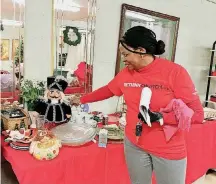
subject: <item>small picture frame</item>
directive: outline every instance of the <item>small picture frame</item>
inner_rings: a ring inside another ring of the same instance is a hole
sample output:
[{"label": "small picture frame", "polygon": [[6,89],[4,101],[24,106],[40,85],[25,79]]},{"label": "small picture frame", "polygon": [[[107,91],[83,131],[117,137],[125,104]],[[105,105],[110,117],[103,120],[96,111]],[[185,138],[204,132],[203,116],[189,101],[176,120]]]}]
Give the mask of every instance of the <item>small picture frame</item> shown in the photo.
[{"label": "small picture frame", "polygon": [[13,39],[12,42],[12,49],[11,56],[11,60],[14,60],[14,58],[16,55],[17,50],[19,46],[19,40],[17,39]]},{"label": "small picture frame", "polygon": [[0,43],[1,49],[1,61],[5,61],[9,60],[9,54],[10,44],[10,40],[8,39],[1,39],[1,45]]}]

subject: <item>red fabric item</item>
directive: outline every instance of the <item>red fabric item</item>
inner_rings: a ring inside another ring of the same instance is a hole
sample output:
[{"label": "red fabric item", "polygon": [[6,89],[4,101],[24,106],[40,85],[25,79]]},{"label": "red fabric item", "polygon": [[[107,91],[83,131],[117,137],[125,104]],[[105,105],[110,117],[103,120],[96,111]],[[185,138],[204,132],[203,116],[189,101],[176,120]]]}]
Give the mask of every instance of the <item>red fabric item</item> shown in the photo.
[{"label": "red fabric item", "polygon": [[66,88],[64,92],[64,94],[70,94],[83,93],[85,92],[85,90],[84,86],[78,87],[70,87],[70,86]]},{"label": "red fabric item", "polygon": [[186,150],[184,136],[184,131],[179,130],[167,144],[163,129],[158,123],[153,123],[151,128],[144,124],[142,134],[137,144],[135,133],[135,128],[138,121],[139,121],[137,115],[139,111],[139,107],[141,91],[143,87],[149,87],[152,91],[150,106],[151,111],[155,112],[159,112],[161,108],[165,108],[170,103],[172,99],[180,99],[194,111],[193,121],[199,122],[199,123],[203,121],[203,111],[201,103],[197,94],[193,83],[189,75],[185,69],[179,65],[161,58],[156,58],[154,61],[145,67],[138,71],[128,69],[127,67],[120,72],[108,85],[109,89],[117,96],[120,96],[124,94],[124,98],[127,106],[127,115],[126,119],[127,123],[125,132],[130,141],[145,150],[157,156],[168,159],[182,159],[186,157]]},{"label": "red fabric item", "polygon": [[[195,112],[191,120],[191,123],[194,124],[201,124],[203,120],[204,116],[203,112],[203,108],[200,104],[200,100],[198,99],[196,100],[191,103],[190,103],[186,105],[191,107],[190,108],[195,110]],[[175,125],[179,122],[177,120],[174,112],[175,111],[170,111],[172,112],[162,112],[164,120],[167,123],[165,124]]]},{"label": "red fabric item", "polygon": [[0,70],[0,74],[10,74],[10,72],[5,70]]},{"label": "red fabric item", "polygon": [[82,96],[80,100],[82,104],[89,103],[97,101],[99,101],[107,99],[115,95],[109,90],[109,89],[107,85],[105,86],[104,86],[94,91],[83,96]]},{"label": "red fabric item", "polygon": [[91,85],[92,83],[92,67],[89,65],[87,65],[87,71],[86,68],[86,62],[80,62],[79,66],[78,64],[78,69],[74,71],[74,73],[77,77],[80,83],[82,84],[86,83],[84,84]]},{"label": "red fabric item", "polygon": [[177,119],[176,119],[174,111],[170,111],[172,112],[161,112],[163,116],[164,122],[167,124],[172,125],[176,125],[177,123]]},{"label": "red fabric item", "polygon": [[[65,147],[61,148],[59,155],[54,159],[50,161],[39,161],[35,159],[26,151],[18,151],[11,148],[2,140],[2,149],[3,155],[11,164],[20,184],[130,184],[128,173],[125,162],[123,144],[109,144],[107,148],[99,148],[96,144],[92,143],[79,147]],[[216,125],[216,121],[203,124],[192,125],[190,132],[185,132],[187,152],[187,171],[186,184],[190,184],[205,174],[209,168],[216,168]],[[154,181],[153,184],[157,184]]]},{"label": "red fabric item", "polygon": [[81,62],[78,66],[78,69],[74,71],[74,73],[78,78],[80,81],[84,81],[85,77],[86,63],[85,62]]},{"label": "red fabric item", "polygon": [[174,112],[177,120],[177,124],[175,126],[167,124],[166,121],[163,127],[163,128],[165,135],[167,141],[169,141],[174,135],[177,131],[178,129],[183,130],[187,130],[188,132],[191,126],[191,120],[194,113],[193,110],[188,107],[182,100],[178,99],[173,99],[168,105],[167,107],[163,108],[160,109],[160,112]]},{"label": "red fabric item", "polygon": [[[1,103],[4,103],[2,102],[7,101],[11,103],[15,101],[18,101],[19,100],[20,92],[21,91],[17,90],[15,91],[15,95],[12,99],[11,97],[13,96],[13,92],[2,92],[0,93],[1,97]],[[6,98],[11,98],[9,99],[4,99]]]}]

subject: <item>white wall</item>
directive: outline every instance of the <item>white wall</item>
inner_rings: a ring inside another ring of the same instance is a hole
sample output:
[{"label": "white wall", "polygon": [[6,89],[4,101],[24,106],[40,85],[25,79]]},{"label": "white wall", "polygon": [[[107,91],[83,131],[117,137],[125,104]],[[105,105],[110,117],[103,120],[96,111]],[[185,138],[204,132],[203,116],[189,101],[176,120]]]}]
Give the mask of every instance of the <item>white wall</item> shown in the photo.
[{"label": "white wall", "polygon": [[[97,0],[96,30],[95,53],[93,83],[94,90],[95,89],[108,83],[114,76],[119,31],[121,4],[125,3],[151,10],[175,16],[180,17],[180,23],[175,62],[181,64],[187,69],[191,76],[201,97],[206,93],[207,72],[210,60],[210,48],[216,39],[216,5],[205,0],[131,0],[117,0],[113,1]],[[115,111],[116,103],[117,105],[116,99],[111,99],[103,102],[92,104],[92,109],[103,109],[107,113]]]},{"label": "white wall", "polygon": [[25,36],[24,34],[25,42],[25,51],[24,55],[25,69],[24,67],[25,78],[29,79],[46,80],[47,76],[51,75],[52,71],[53,58],[52,57],[52,46],[54,43],[52,39],[52,0],[34,0],[36,1],[29,0],[25,0]]}]

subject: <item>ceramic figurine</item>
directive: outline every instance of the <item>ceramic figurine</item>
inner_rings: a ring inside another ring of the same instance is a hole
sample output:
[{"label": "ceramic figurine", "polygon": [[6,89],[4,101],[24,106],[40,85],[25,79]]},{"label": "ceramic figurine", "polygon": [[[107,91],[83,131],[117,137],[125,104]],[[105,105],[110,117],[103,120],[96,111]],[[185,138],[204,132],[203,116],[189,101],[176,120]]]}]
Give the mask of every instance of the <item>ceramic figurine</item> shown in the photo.
[{"label": "ceramic figurine", "polygon": [[39,100],[36,105],[36,109],[35,109],[40,115],[44,115],[45,121],[48,122],[53,122],[57,124],[59,123],[63,123],[69,121],[71,117],[71,109],[70,105],[66,104],[64,101],[64,90],[67,88],[68,84],[66,80],[63,76],[59,76],[55,77],[48,77],[47,80],[47,90],[45,91],[45,95],[43,100]]},{"label": "ceramic figurine", "polygon": [[19,128],[19,125],[17,124],[15,124],[15,126],[14,130],[16,131],[17,130],[18,132]]},{"label": "ceramic figurine", "polygon": [[38,160],[49,160],[53,159],[59,154],[59,150],[61,147],[61,141],[55,137],[52,133],[52,132],[45,130],[39,130],[35,138],[32,140],[29,151],[33,156],[35,158]]},{"label": "ceramic figurine", "polygon": [[30,139],[31,137],[31,133],[29,129],[28,130],[24,130],[20,129],[22,130],[7,130],[3,132],[3,135],[6,137],[5,142],[16,141],[24,141],[24,139]]}]

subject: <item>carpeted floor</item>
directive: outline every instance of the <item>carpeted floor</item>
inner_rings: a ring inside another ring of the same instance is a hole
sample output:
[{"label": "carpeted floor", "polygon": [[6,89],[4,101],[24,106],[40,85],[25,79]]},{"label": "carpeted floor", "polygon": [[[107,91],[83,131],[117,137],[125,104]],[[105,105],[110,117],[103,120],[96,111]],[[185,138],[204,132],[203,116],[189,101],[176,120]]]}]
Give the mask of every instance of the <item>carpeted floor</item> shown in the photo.
[{"label": "carpeted floor", "polygon": [[[18,184],[18,182],[16,178],[15,174],[14,174],[10,164],[6,161],[5,160],[2,164],[1,162],[1,184]],[[216,184],[216,172],[210,172],[209,174],[200,178],[200,179],[193,183],[194,184]]]}]

